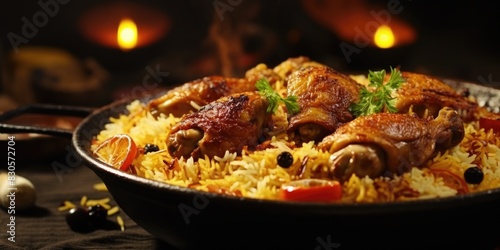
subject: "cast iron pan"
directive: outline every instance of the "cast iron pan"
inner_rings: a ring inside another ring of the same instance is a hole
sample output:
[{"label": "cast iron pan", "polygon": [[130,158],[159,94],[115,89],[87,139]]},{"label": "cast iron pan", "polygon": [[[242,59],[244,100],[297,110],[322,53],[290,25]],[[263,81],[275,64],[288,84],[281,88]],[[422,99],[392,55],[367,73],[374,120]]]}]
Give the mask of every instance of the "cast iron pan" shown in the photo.
[{"label": "cast iron pan", "polygon": [[[327,204],[274,201],[234,197],[222,194],[206,193],[142,178],[115,169],[94,158],[90,151],[90,142],[110,119],[126,111],[126,106],[132,100],[122,100],[94,110],[78,107],[34,105],[0,115],[0,122],[4,122],[9,118],[24,112],[59,112],[85,117],[74,131],[7,124],[0,124],[0,133],[36,132],[58,136],[71,137],[72,155],[81,159],[82,164],[93,170],[107,186],[110,193],[124,212],[139,225],[156,237],[180,249],[452,249],[494,249],[500,245],[500,188],[483,192],[445,198],[389,203],[351,204]],[[447,83],[459,90],[466,88],[479,99],[480,104],[497,110],[500,102],[500,91],[475,84],[446,80]],[[145,102],[155,97],[141,98]]]}]

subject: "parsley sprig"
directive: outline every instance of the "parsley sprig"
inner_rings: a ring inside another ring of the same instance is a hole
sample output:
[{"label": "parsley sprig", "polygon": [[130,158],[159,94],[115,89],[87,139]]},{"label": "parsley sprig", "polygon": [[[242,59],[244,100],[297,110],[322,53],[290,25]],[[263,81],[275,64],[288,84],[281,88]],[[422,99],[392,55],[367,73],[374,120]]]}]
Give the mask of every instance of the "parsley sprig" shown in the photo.
[{"label": "parsley sprig", "polygon": [[386,84],[384,84],[384,80],[386,73],[384,69],[377,71],[369,71],[368,78],[369,82],[369,86],[375,90],[371,91],[364,87],[360,90],[360,101],[350,106],[351,111],[356,117],[370,115],[370,114],[379,113],[385,108],[387,112],[393,113],[397,112],[395,105],[395,98],[391,94],[401,86],[405,81],[400,71],[391,67],[391,73],[390,78]]},{"label": "parsley sprig", "polygon": [[280,103],[284,103],[287,109],[288,113],[293,114],[299,112],[300,108],[297,101],[297,96],[288,96],[284,98],[272,88],[272,87],[266,79],[261,79],[256,82],[256,87],[261,95],[265,96],[269,103],[267,110],[269,112],[275,113],[277,108]]}]

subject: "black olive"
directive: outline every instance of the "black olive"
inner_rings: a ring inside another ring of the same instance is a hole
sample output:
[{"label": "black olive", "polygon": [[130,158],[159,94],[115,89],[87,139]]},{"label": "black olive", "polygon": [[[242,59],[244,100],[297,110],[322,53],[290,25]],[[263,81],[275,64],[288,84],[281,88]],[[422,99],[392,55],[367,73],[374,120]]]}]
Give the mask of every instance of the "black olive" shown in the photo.
[{"label": "black olive", "polygon": [[159,151],[159,147],[157,145],[153,144],[146,144],[144,147],[144,153],[147,154],[147,153]]},{"label": "black olive", "polygon": [[484,174],[480,167],[469,167],[464,173],[464,178],[467,183],[472,184],[478,184],[482,182],[484,177]]},{"label": "black olive", "polygon": [[80,207],[74,207],[76,208],[71,208],[66,215],[66,222],[70,227],[72,230],[80,232],[87,232],[93,229],[93,225],[90,223],[89,218],[88,210],[84,208]]},{"label": "black olive", "polygon": [[293,156],[290,152],[286,151],[285,151],[281,153],[277,156],[277,162],[280,167],[285,168],[289,168],[293,163]]},{"label": "black olive", "polygon": [[89,222],[97,226],[101,225],[106,221],[107,217],[107,209],[97,204],[98,205],[91,206],[88,208],[88,212]]},{"label": "black olive", "polygon": [[469,97],[470,95],[470,90],[467,88],[466,88],[462,90],[461,95],[465,97]]}]

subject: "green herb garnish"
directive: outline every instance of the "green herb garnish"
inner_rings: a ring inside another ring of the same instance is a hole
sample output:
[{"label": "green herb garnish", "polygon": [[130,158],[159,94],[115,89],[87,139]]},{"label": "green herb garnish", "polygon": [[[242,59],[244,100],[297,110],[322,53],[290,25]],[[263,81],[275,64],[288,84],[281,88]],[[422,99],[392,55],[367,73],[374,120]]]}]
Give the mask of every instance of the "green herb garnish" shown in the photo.
[{"label": "green herb garnish", "polygon": [[278,107],[279,103],[284,103],[287,109],[288,113],[293,114],[297,113],[300,109],[297,100],[297,96],[289,96],[284,98],[279,94],[275,91],[266,79],[261,79],[256,82],[256,87],[259,91],[260,94],[266,97],[269,103],[267,110],[269,112],[275,113],[275,112]]},{"label": "green herb garnish", "polygon": [[369,71],[368,78],[369,82],[368,86],[374,88],[373,92],[364,87],[360,90],[360,98],[359,102],[352,104],[350,109],[356,117],[370,115],[370,114],[379,113],[385,108],[387,112],[393,113],[397,112],[395,105],[395,98],[390,95],[401,86],[405,81],[400,71],[391,67],[391,73],[390,78],[386,84],[384,84],[384,80],[386,73],[384,69],[379,71]]}]

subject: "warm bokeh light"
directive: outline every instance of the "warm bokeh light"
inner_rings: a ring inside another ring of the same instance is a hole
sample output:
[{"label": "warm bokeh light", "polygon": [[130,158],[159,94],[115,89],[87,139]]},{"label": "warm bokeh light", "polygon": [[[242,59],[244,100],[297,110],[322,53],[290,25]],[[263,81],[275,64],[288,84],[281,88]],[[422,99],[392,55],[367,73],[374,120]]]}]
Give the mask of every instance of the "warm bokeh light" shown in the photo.
[{"label": "warm bokeh light", "polygon": [[138,38],[138,33],[136,24],[130,19],[123,19],[120,23],[118,28],[117,35],[117,39],[119,47],[124,50],[128,50],[132,49],[136,46]]},{"label": "warm bokeh light", "polygon": [[374,35],[374,42],[377,47],[387,49],[385,48],[390,48],[394,46],[395,42],[395,37],[393,32],[389,26],[385,25],[381,25],[376,31]]},{"label": "warm bokeh light", "polygon": [[[417,38],[417,33],[415,27],[400,16],[396,15],[392,15],[386,6],[371,5],[370,1],[360,0],[349,0],[349,6],[344,6],[346,1],[315,1],[301,0],[304,8],[311,18],[321,24],[335,33],[339,39],[360,48],[369,46],[379,48],[393,48],[407,46],[416,42]],[[379,34],[374,40],[374,27],[380,27]],[[388,29],[390,25],[390,32]],[[380,45],[376,43],[380,42]]]},{"label": "warm bokeh light", "polygon": [[124,50],[119,43],[121,43],[117,38],[117,29],[121,21],[125,19],[133,20],[139,33],[137,35],[134,50],[154,44],[166,36],[171,27],[171,22],[169,18],[163,11],[148,4],[127,2],[105,1],[105,3],[97,4],[83,13],[79,20],[79,26],[84,38],[96,44],[110,48]]}]

